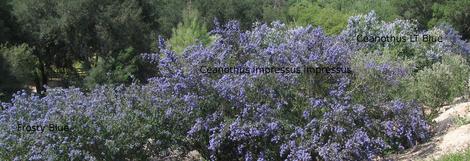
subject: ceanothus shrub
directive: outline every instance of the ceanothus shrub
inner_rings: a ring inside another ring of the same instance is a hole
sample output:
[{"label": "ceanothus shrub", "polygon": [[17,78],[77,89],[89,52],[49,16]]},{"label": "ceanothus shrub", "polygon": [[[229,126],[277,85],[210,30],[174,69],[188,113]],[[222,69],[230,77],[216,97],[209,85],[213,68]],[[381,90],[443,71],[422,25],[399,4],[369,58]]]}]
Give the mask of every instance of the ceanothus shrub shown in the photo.
[{"label": "ceanothus shrub", "polygon": [[[396,20],[392,22],[387,22],[379,21],[373,12],[366,15],[354,16],[350,18],[348,26],[340,35],[349,41],[355,43],[357,51],[352,57],[352,67],[357,74],[353,77],[352,91],[355,102],[362,104],[376,105],[380,104],[386,100],[401,99],[408,100],[419,100],[420,103],[432,107],[432,111],[438,111],[437,107],[452,100],[456,97],[463,95],[467,87],[469,75],[467,71],[469,67],[468,60],[470,59],[470,45],[461,39],[461,36],[454,30],[448,26],[438,26],[433,28],[428,31],[418,31],[416,25],[412,22],[404,20]],[[356,42],[357,35],[406,37],[407,41],[383,43],[381,42]],[[420,38],[424,36],[438,38],[441,42],[424,41]],[[418,37],[417,41],[410,41],[413,34]],[[442,66],[451,66],[453,69],[443,69]],[[447,61],[450,57],[459,61]],[[461,58],[465,59],[468,61],[459,60]],[[433,115],[429,115],[430,121]]]},{"label": "ceanothus shrub", "polygon": [[[125,160],[129,159],[136,160],[145,160],[156,155],[162,157],[170,155],[170,151],[180,148],[172,145],[180,145],[190,125],[183,125],[185,119],[191,119],[181,114],[186,113],[181,107],[186,107],[183,98],[167,95],[173,91],[172,85],[156,78],[150,80],[147,85],[113,86],[101,86],[96,88],[88,93],[84,93],[76,88],[66,89],[56,88],[47,90],[46,96],[41,98],[35,95],[29,95],[24,92],[20,92],[14,96],[11,103],[2,104],[7,109],[0,112],[0,127],[2,131],[0,135],[0,160]],[[65,125],[69,127],[69,131],[51,131],[39,132],[17,131],[17,124],[34,125],[45,125],[56,124],[61,126]]]},{"label": "ceanothus shrub", "polygon": [[[237,23],[233,21],[212,31],[220,38],[208,46],[195,45],[186,49],[183,56],[179,57],[169,50],[165,49],[163,40],[160,44],[161,54],[145,54],[146,59],[159,63],[162,77],[181,83],[178,87],[191,92],[192,98],[198,98],[192,112],[196,119],[193,126],[187,133],[193,147],[206,157],[215,160],[241,159],[250,160],[283,160],[311,160],[318,159],[329,160],[372,159],[382,154],[385,149],[396,149],[410,147],[428,138],[428,127],[417,104],[401,100],[385,99],[379,103],[365,106],[356,102],[351,94],[351,85],[355,74],[272,73],[268,74],[201,73],[201,67],[231,67],[250,68],[271,66],[292,67],[350,66],[352,57],[363,47],[358,44],[347,41],[344,36],[327,37],[320,28],[304,27],[289,29],[281,23],[274,23],[270,26],[264,24],[255,26],[251,31],[241,32]],[[390,66],[383,66],[385,71],[401,71],[406,74],[407,70]],[[384,75],[382,81],[393,82],[397,77]],[[395,133],[389,131],[402,128],[402,131]],[[380,86],[388,86],[383,82]]]},{"label": "ceanothus shrub", "polygon": [[[276,22],[270,25],[258,24],[248,31],[241,31],[236,21],[232,21],[223,26],[218,25],[211,33],[218,38],[207,46],[198,44],[187,47],[181,56],[166,48],[164,40],[160,39],[158,53],[143,54],[144,58],[156,64],[160,76],[149,79],[149,83],[141,85],[135,84],[127,86],[100,86],[86,94],[77,89],[48,89],[44,98],[19,92],[10,103],[2,103],[7,109],[0,112],[0,158],[7,160],[59,160],[71,158],[81,160],[145,160],[156,157],[161,158],[176,154],[185,155],[188,151],[197,150],[205,159],[216,160],[371,160],[383,154],[385,150],[399,150],[413,146],[429,138],[428,127],[418,103],[392,96],[372,102],[356,96],[358,88],[364,92],[394,85],[414,71],[406,66],[398,59],[388,66],[379,56],[372,62],[366,61],[357,54],[384,53],[381,46],[366,45],[351,41],[351,35],[361,29],[349,27],[341,35],[334,37],[327,36],[320,28],[307,27],[289,28],[283,24]],[[235,67],[240,68],[273,67],[299,68],[308,67],[351,67],[353,73],[207,73],[200,71],[211,67]],[[70,132],[33,132],[15,131],[18,122],[26,124],[44,124],[53,123],[70,126]],[[361,77],[374,76],[375,82],[356,86]],[[355,64],[354,60],[363,60]]]}]

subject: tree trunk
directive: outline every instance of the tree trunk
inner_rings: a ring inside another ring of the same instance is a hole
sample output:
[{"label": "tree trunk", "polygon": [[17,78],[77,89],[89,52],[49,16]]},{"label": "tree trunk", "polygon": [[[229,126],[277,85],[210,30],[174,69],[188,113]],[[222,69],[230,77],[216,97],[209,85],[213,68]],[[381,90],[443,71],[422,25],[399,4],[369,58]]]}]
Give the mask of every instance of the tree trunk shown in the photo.
[{"label": "tree trunk", "polygon": [[38,93],[40,94],[45,91],[44,85],[47,85],[48,80],[46,71],[45,64],[42,60],[43,59],[39,59],[39,72],[37,78],[38,76],[36,83],[36,88]]}]

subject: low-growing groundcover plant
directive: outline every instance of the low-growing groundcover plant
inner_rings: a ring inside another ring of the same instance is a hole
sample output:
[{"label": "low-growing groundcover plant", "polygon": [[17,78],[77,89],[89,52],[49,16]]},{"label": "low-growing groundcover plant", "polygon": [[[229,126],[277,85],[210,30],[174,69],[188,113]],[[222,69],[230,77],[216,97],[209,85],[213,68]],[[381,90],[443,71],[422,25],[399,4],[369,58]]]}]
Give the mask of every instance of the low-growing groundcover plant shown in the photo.
[{"label": "low-growing groundcover plant", "polygon": [[470,160],[470,148],[468,149],[467,149],[463,151],[455,153],[449,154],[447,154],[441,157],[434,161],[459,161]]},{"label": "low-growing groundcover plant", "polygon": [[[48,89],[44,97],[18,92],[10,103],[1,103],[5,108],[0,114],[0,159],[8,160],[145,160],[178,154],[182,157],[190,151],[197,150],[205,159],[212,160],[373,160],[391,152],[406,149],[426,140],[430,136],[429,127],[419,101],[409,95],[408,86],[418,72],[441,61],[441,53],[467,58],[470,47],[447,30],[438,28],[433,29],[444,41],[435,43],[411,42],[393,44],[381,43],[363,43],[355,41],[355,36],[364,32],[387,34],[425,34],[411,29],[414,25],[410,22],[398,20],[390,23],[381,22],[372,14],[349,18],[348,27],[339,36],[327,36],[321,28],[305,27],[289,28],[282,23],[256,24],[251,30],[241,31],[238,22],[232,21],[222,26],[218,25],[211,33],[218,38],[207,46],[198,44],[187,47],[181,55],[167,49],[163,40],[158,41],[160,52],[143,54],[144,58],[157,66],[160,76],[149,79],[149,83],[114,86],[110,85],[99,86],[87,93],[75,88],[64,89],[60,88]],[[60,131],[30,132],[18,129],[18,125],[47,125],[68,126],[69,130]],[[353,72],[337,73],[317,73],[295,72],[304,67],[349,67]],[[278,67],[288,69],[283,72],[246,73],[229,69],[254,69],[261,67]],[[207,74],[209,68],[223,69]]]}]

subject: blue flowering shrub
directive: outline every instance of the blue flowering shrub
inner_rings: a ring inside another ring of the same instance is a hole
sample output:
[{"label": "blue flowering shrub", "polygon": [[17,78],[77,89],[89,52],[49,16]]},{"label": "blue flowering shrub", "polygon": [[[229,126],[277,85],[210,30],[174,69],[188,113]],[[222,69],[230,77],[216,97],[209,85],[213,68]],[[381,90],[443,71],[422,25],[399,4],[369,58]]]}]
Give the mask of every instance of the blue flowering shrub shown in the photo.
[{"label": "blue flowering shrub", "polygon": [[[373,12],[367,15],[355,16],[350,18],[347,28],[342,33],[345,37],[351,41],[355,41],[355,35],[375,35],[382,36],[393,35],[396,37],[405,37],[407,41],[389,43],[375,42],[364,42],[357,44],[359,48],[357,53],[352,58],[352,67],[356,70],[355,80],[353,86],[354,97],[363,104],[376,104],[388,99],[417,100],[422,104],[431,107],[430,119],[439,110],[438,107],[450,102],[455,98],[464,95],[468,87],[468,81],[470,77],[469,70],[470,47],[453,29],[448,26],[439,26],[427,31],[417,31],[414,23],[404,20],[396,20],[392,22],[387,22],[379,21]],[[441,42],[423,41],[424,37],[432,37],[436,40],[439,36]],[[417,41],[413,41],[411,35],[422,39]]]},{"label": "blue flowering shrub", "polygon": [[[171,146],[182,140],[176,136],[184,136],[188,125],[185,126],[179,123],[187,117],[176,117],[177,114],[185,113],[176,108],[171,109],[167,107],[185,106],[177,101],[168,99],[162,100],[166,96],[158,97],[164,93],[165,87],[160,88],[160,82],[150,81],[148,85],[138,86],[134,84],[127,87],[123,86],[101,86],[88,93],[84,93],[77,89],[48,89],[46,96],[42,98],[24,93],[18,93],[10,104],[3,104],[7,109],[1,112],[2,132],[0,136],[2,145],[0,152],[2,160],[42,160],[46,159],[61,160],[75,159],[80,160],[114,160],[137,159],[145,159],[156,154],[166,155]],[[53,132],[26,132],[17,130],[18,124],[37,125],[67,125],[70,130]]]},{"label": "blue flowering shrub", "polygon": [[[417,71],[431,63],[416,50],[432,50],[425,45],[438,46],[428,43],[404,43],[393,45],[354,42],[355,35],[366,30],[378,32],[387,31],[405,34],[400,29],[413,24],[398,20],[391,23],[377,22],[374,14],[351,18],[347,29],[337,36],[327,36],[321,28],[307,27],[289,28],[282,23],[256,24],[250,31],[241,31],[238,22],[232,21],[222,26],[218,25],[211,33],[218,39],[206,46],[198,44],[187,47],[181,55],[167,49],[162,38],[159,42],[159,52],[142,54],[144,58],[157,66],[159,76],[149,79],[149,83],[126,86],[100,86],[86,94],[79,89],[48,89],[44,98],[19,92],[10,103],[2,103],[5,108],[0,114],[0,158],[4,160],[61,160],[65,159],[80,160],[147,160],[151,158],[166,158],[176,154],[182,157],[190,151],[196,150],[207,160],[376,160],[387,152],[405,149],[424,141],[429,137],[429,126],[422,111],[420,103],[403,96],[404,88]],[[18,129],[18,124],[33,125],[54,124],[69,126],[69,131],[43,132],[29,132]],[[309,73],[296,71],[305,67],[348,67],[352,72]],[[260,67],[285,67],[284,72],[245,73],[235,72],[229,68],[254,69]],[[466,54],[453,51],[466,51],[453,40],[446,37],[447,46],[439,46],[448,50],[450,54]],[[414,60],[418,60],[423,67],[416,67]]]}]

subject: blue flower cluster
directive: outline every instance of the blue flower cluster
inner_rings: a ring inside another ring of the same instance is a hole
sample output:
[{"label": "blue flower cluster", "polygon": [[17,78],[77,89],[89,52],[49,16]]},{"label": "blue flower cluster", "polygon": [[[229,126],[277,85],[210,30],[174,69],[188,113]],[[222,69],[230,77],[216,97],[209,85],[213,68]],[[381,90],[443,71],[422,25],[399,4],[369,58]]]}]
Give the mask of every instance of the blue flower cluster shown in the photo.
[{"label": "blue flower cluster", "polygon": [[[0,112],[0,158],[7,160],[56,160],[69,159],[92,160],[127,160],[161,158],[177,154],[182,155],[195,149],[206,159],[217,160],[372,160],[383,155],[385,150],[398,150],[413,146],[429,138],[429,127],[418,103],[395,97],[388,97],[371,101],[359,99],[354,95],[355,85],[361,80],[361,69],[351,74],[324,74],[320,75],[283,73],[255,74],[200,73],[199,66],[249,68],[260,66],[316,67],[321,66],[351,66],[356,55],[366,51],[381,54],[388,45],[354,42],[354,35],[366,29],[372,31],[386,30],[392,32],[399,24],[403,28],[413,27],[409,22],[377,23],[373,15],[351,18],[349,26],[341,35],[333,37],[325,35],[322,29],[309,26],[292,29],[277,21],[270,25],[256,24],[250,31],[241,31],[238,22],[232,21],[223,26],[217,26],[211,33],[218,38],[207,46],[200,44],[189,46],[181,56],[166,48],[164,40],[160,39],[158,44],[160,49],[158,53],[143,54],[144,58],[156,64],[160,72],[158,77],[149,79],[149,83],[142,85],[134,84],[127,86],[101,86],[87,93],[75,88],[69,89],[48,89],[44,98],[19,92],[10,103],[2,103],[7,108]],[[374,69],[379,80],[387,83],[373,85],[385,87],[394,85],[394,80],[399,80],[412,71],[415,67],[369,61],[363,63],[363,69]],[[52,123],[67,124],[71,131],[41,133],[17,131],[17,123],[33,125],[40,125]],[[457,51],[455,40],[446,37],[445,42],[451,43],[452,51]],[[361,89],[367,90],[372,85],[362,84]],[[401,44],[406,47],[419,44]]]}]

